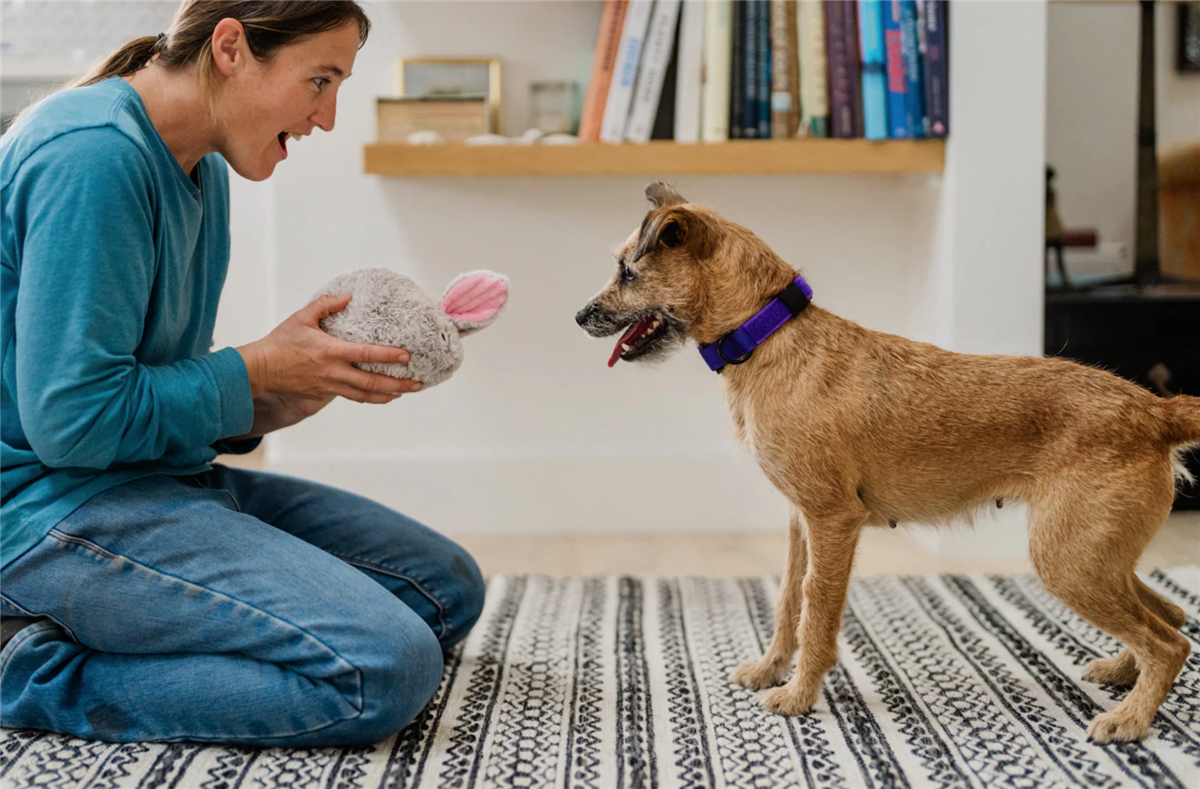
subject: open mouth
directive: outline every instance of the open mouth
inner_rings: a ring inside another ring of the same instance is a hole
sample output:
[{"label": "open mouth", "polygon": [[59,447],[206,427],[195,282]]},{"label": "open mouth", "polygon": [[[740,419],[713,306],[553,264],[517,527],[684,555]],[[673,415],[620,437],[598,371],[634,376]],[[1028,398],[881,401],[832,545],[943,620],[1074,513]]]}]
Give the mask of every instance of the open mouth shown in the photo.
[{"label": "open mouth", "polygon": [[277,139],[283,158],[287,158],[287,142],[289,138],[297,140],[301,138],[302,135],[292,132],[284,131],[277,134]]},{"label": "open mouth", "polygon": [[619,360],[631,361],[649,355],[664,345],[671,333],[670,319],[660,313],[655,312],[639,318],[626,330],[617,343],[608,362],[610,369]]}]

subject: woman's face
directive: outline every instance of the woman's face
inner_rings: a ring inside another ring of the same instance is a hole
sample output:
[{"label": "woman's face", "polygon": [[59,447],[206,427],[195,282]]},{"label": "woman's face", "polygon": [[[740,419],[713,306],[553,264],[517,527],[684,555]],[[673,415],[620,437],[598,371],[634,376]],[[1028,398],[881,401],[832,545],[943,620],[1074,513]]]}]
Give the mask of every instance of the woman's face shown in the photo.
[{"label": "woman's face", "polygon": [[[227,76],[215,99],[215,115],[219,119],[217,148],[236,172],[249,180],[260,181],[270,177],[278,163],[287,157],[295,136],[306,136],[316,128],[328,132],[334,128],[338,90],[342,82],[350,76],[360,43],[358,25],[351,23],[340,28],[311,36],[277,50],[269,61],[260,62],[250,56],[243,37],[235,34],[232,41],[223,39],[220,30],[213,37],[219,69]],[[224,55],[230,63],[240,62],[239,67],[226,70],[221,62]],[[235,49],[242,50],[237,57],[232,57]]]}]

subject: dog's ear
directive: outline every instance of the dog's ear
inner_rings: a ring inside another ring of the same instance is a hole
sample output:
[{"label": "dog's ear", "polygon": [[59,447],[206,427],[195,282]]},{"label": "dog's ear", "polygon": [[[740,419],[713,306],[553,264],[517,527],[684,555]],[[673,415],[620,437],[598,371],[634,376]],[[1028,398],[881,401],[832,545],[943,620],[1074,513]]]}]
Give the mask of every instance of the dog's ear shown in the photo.
[{"label": "dog's ear", "polygon": [[655,208],[685,204],[686,200],[670,186],[663,182],[656,182],[648,185],[645,191],[646,198],[650,201]]},{"label": "dog's ear", "polygon": [[706,258],[712,254],[712,228],[707,220],[694,212],[683,208],[673,207],[651,211],[644,219],[632,260],[636,261],[647,254],[665,249],[673,249],[684,247],[693,258]]}]

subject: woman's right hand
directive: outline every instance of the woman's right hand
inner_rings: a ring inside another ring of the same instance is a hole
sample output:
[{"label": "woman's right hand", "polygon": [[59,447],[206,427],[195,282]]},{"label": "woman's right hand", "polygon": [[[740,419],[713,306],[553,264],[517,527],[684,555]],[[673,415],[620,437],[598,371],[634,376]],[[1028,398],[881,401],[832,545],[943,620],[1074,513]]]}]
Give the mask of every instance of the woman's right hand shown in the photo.
[{"label": "woman's right hand", "polygon": [[318,325],[322,319],[345,308],[351,300],[351,294],[322,296],[288,318],[265,338],[238,348],[245,362],[250,379],[252,395],[256,397],[269,393],[318,400],[338,396],[358,402],[380,404],[390,402],[405,393],[420,390],[419,382],[367,372],[354,367],[352,363],[408,363],[409,352],[395,347],[345,342],[327,335]]}]

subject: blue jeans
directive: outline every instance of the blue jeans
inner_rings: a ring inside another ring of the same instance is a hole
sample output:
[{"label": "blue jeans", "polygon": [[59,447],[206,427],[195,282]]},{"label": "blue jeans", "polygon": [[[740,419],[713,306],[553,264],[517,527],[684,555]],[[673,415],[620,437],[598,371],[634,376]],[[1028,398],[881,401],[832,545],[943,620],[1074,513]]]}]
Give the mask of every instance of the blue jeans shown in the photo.
[{"label": "blue jeans", "polygon": [[43,729],[104,741],[214,741],[269,746],[327,746],[371,743],[397,732],[428,703],[441,680],[444,650],[463,639],[483,610],[484,583],[476,563],[461,547],[403,515],[353,494],[286,476],[220,467],[189,477],[153,476],[121,485],[94,496],[2,574],[2,614],[46,617],[21,630],[0,653],[0,710],[4,726]]}]

